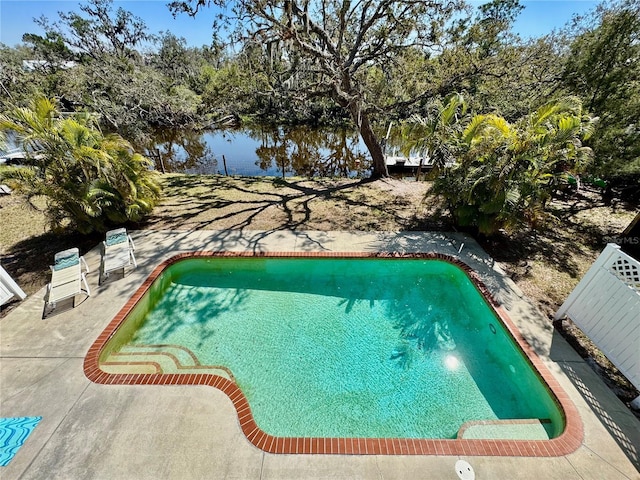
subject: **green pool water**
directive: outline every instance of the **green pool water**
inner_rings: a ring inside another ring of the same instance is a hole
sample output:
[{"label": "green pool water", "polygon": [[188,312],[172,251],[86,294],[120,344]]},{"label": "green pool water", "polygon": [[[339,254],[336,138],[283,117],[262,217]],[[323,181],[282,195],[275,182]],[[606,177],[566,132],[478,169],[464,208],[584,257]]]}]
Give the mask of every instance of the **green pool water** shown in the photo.
[{"label": "green pool water", "polygon": [[563,427],[562,414],[544,384],[463,270],[445,261],[422,259],[304,258],[209,258],[186,259],[173,264],[158,278],[143,303],[145,312],[138,312],[113,340],[117,345],[180,345],[192,351],[203,365],[228,366],[248,400],[258,426],[271,435],[309,437],[454,438],[464,422],[483,420],[544,419],[549,438],[559,435]]}]

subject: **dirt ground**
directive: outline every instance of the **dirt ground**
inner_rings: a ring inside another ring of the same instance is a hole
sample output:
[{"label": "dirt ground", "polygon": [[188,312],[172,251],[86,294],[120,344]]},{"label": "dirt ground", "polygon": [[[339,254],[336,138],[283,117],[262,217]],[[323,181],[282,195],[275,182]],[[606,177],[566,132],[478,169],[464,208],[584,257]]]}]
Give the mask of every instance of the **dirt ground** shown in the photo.
[{"label": "dirt ground", "polygon": [[[447,215],[440,210],[438,201],[427,195],[430,183],[393,179],[371,182],[366,180],[204,176],[170,174],[162,176],[164,199],[144,223],[127,227],[134,229],[164,229],[187,230],[208,229],[285,230],[405,231],[409,230],[450,231],[454,229]],[[555,312],[607,243],[618,236],[635,216],[637,207],[619,202],[606,203],[598,191],[583,190],[554,200],[550,206],[551,214],[544,229],[538,232],[522,231],[510,235],[503,233],[489,239],[477,237],[479,242],[551,321]],[[28,294],[35,293],[48,282],[48,265],[56,252],[76,245],[83,253],[101,241],[102,235],[55,234],[49,230],[43,212],[27,205],[23,198],[14,194],[0,197],[0,251],[2,265]],[[554,325],[601,375],[624,402],[629,403],[638,393],[571,322],[566,321]],[[0,318],[12,308],[12,304],[2,307]]]},{"label": "dirt ground", "polygon": [[392,230],[409,230],[418,228],[422,218],[431,216],[423,200],[428,187],[426,183],[408,182],[389,179],[373,182],[359,180],[329,179],[308,180],[296,178],[288,179],[247,177],[191,176],[175,175],[165,175],[164,201],[145,224],[143,228],[164,229],[194,229],[309,230],[387,231]]}]

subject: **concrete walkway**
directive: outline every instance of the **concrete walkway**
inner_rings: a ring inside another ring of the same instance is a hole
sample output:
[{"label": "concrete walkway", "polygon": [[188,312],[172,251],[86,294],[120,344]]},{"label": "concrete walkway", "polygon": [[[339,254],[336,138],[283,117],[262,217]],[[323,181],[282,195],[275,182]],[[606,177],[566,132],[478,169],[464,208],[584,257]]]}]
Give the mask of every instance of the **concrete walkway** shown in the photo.
[{"label": "concrete walkway", "polygon": [[460,234],[426,233],[422,232],[388,233],[219,231],[133,232],[139,268],[123,277],[116,274],[98,288],[99,249],[95,248],[84,256],[92,270],[88,277],[93,296],[85,300],[79,296],[76,308],[61,303],[53,314],[42,320],[44,290],[26,300],[0,321],[0,417],[43,416],[42,420],[7,467],[0,467],[1,479],[216,479],[220,478],[265,479],[339,478],[352,479],[458,479],[454,466],[459,456],[387,456],[275,455],[262,452],[247,441],[241,431],[231,401],[219,390],[202,386],[120,386],[92,384],[83,374],[83,359],[92,343],[151,271],[161,261],[180,252],[200,250],[257,251],[363,251],[440,252],[455,256],[464,242],[459,258],[477,271],[574,402],[581,414],[585,432],[583,446],[569,456],[552,458],[466,457],[475,470],[477,479],[640,479],[640,423],[558,334],[473,240]]}]

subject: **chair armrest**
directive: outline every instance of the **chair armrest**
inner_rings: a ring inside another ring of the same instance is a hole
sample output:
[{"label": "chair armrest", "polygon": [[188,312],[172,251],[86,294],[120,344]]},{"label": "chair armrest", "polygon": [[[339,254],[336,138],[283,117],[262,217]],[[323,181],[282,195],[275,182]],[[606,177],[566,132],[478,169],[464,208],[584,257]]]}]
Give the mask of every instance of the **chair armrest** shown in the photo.
[{"label": "chair armrest", "polygon": [[132,250],[135,251],[136,248],[132,238],[130,235],[127,235],[128,239],[129,243],[130,242]]}]

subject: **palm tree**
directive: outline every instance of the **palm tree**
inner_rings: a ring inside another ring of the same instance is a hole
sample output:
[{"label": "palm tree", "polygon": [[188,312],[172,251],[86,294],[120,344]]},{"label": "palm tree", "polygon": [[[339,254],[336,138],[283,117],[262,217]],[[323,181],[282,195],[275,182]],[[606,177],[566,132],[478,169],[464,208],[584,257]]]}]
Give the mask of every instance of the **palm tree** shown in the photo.
[{"label": "palm tree", "polygon": [[578,173],[584,169],[591,157],[591,150],[581,143],[593,133],[596,120],[583,113],[580,101],[574,98],[568,98],[545,104],[534,112],[511,124],[501,117],[493,114],[474,116],[461,134],[460,140],[465,149],[456,164],[435,181],[432,193],[443,197],[456,222],[462,226],[476,226],[481,233],[490,235],[501,229],[511,230],[523,226],[536,227],[544,217],[546,204],[553,193],[566,179],[569,171]]},{"label": "palm tree", "polygon": [[71,118],[59,118],[54,101],[39,96],[26,107],[16,107],[0,116],[0,130],[13,132],[20,140],[25,151],[30,152],[31,159],[30,166],[11,169],[2,173],[2,178],[29,198],[46,197],[46,213],[53,229],[69,226],[84,233],[95,230],[104,231],[113,225],[131,220],[135,222],[151,211],[159,197],[159,186],[153,173],[149,169],[149,161],[134,151],[130,144],[117,135],[104,136],[97,127],[91,115],[81,114]]},{"label": "palm tree", "polygon": [[96,208],[103,212],[111,223],[122,223],[126,221],[138,221],[151,212],[160,195],[160,189],[155,177],[149,171],[152,163],[149,159],[133,151],[130,144],[117,135],[112,135],[105,138],[103,147],[114,161],[105,172],[103,176],[92,183],[89,196]]},{"label": "palm tree", "polygon": [[[467,113],[467,105],[463,96],[459,94],[453,94],[445,102],[435,101],[429,107],[429,113],[425,116],[413,115],[403,126],[402,131],[403,143],[405,147],[404,154],[408,155],[413,149],[422,152],[434,162],[432,171],[435,177],[443,169],[455,161],[457,150],[454,140],[459,136],[461,122]],[[417,171],[416,178],[420,178],[421,170],[421,164]]]}]

